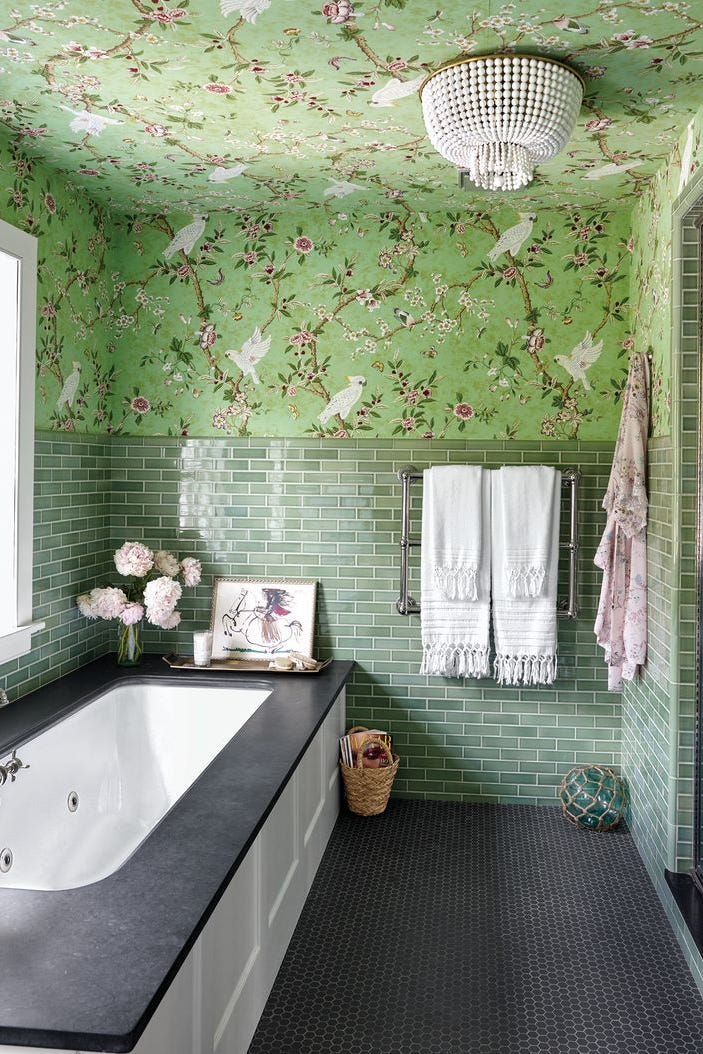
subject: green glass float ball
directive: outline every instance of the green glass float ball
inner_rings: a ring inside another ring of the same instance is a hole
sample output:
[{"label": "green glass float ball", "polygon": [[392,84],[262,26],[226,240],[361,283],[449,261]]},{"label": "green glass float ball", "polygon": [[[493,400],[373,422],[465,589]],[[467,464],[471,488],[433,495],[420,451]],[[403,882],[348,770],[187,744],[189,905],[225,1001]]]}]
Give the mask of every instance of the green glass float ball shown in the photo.
[{"label": "green glass float ball", "polygon": [[578,827],[596,831],[605,831],[615,829],[622,818],[627,802],[627,792],[622,779],[610,769],[597,765],[574,767],[563,777],[560,794],[563,816]]}]

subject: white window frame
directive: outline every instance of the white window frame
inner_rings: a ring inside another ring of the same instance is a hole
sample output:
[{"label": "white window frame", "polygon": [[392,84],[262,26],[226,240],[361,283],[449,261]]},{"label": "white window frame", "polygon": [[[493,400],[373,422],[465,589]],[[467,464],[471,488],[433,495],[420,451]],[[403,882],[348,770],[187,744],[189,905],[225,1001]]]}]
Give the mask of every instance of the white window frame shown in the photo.
[{"label": "white window frame", "polygon": [[[33,591],[33,520],[35,372],[37,273],[37,239],[0,219],[0,250],[16,258],[20,264],[19,287],[19,345],[17,387],[18,408],[15,506],[15,572],[14,593],[15,627],[0,635],[0,663],[5,663],[30,652],[32,634],[43,628],[45,623],[32,621]],[[6,515],[8,510],[0,510],[0,514]]]}]

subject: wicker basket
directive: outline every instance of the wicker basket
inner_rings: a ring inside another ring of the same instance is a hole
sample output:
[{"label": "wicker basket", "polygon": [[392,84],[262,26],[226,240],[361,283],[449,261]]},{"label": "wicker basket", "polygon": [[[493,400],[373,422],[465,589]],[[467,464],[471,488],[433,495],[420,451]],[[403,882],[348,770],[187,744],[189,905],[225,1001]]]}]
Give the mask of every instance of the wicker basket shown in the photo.
[{"label": "wicker basket", "polygon": [[[347,802],[350,811],[360,816],[371,816],[380,814],[385,811],[390,796],[392,785],[400,763],[399,757],[392,754],[385,742],[375,735],[363,740],[357,752],[356,766],[349,766],[340,760],[340,767],[344,783]],[[364,748],[371,743],[380,745],[390,762],[386,767],[372,768],[364,768],[363,763]],[[357,726],[349,732],[369,731],[361,726]]]}]

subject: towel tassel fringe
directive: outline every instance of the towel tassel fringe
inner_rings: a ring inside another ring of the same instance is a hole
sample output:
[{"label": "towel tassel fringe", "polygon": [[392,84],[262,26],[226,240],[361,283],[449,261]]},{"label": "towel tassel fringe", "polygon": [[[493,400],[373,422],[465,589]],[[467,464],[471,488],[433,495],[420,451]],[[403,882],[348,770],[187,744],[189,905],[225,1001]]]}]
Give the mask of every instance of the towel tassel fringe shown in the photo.
[{"label": "towel tassel fringe", "polygon": [[557,660],[556,655],[503,655],[495,656],[493,665],[495,678],[500,685],[522,685],[552,684],[557,677]]},{"label": "towel tassel fringe", "polygon": [[459,643],[435,642],[423,645],[423,656],[420,673],[424,675],[454,677],[488,677],[490,672],[488,648]]}]

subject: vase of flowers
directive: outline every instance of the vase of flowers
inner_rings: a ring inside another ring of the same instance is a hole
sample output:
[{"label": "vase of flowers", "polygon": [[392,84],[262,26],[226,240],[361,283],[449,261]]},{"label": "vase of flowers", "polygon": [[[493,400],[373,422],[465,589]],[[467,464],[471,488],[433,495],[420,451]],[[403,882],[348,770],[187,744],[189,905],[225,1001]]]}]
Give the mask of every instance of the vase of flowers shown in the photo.
[{"label": "vase of flowers", "polygon": [[126,579],[122,586],[97,587],[77,597],[77,606],[84,616],[91,619],[118,620],[117,662],[121,665],[134,666],[139,664],[143,650],[141,639],[141,625],[144,619],[151,624],[163,629],[173,629],[180,623],[181,615],[176,609],[182,594],[181,578],[186,588],[198,585],[201,579],[201,562],[191,556],[180,561],[173,553],[161,550],[155,552],[140,542],[126,542],[113,554],[117,572]]}]

